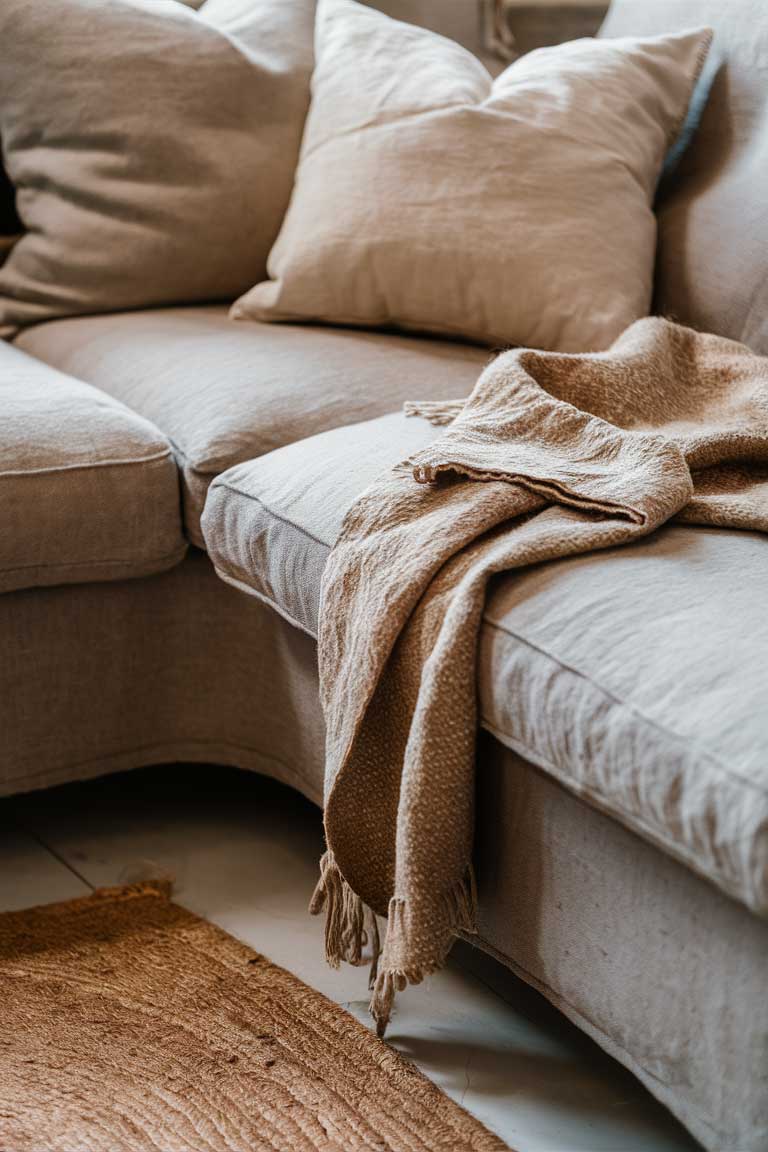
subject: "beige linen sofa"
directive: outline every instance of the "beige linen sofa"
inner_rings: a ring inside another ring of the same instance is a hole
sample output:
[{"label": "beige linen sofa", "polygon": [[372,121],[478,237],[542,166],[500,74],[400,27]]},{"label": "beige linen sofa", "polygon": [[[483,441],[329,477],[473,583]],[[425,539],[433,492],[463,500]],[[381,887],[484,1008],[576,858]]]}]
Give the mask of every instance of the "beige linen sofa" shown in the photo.
[{"label": "beige linen sofa", "polygon": [[[0,795],[173,760],[233,765],[273,775],[321,802],[324,729],[318,701],[315,642],[320,577],[345,510],[375,472],[396,461],[430,431],[399,414],[403,400],[465,396],[489,356],[485,349],[442,341],[340,329],[235,323],[223,305],[88,317],[41,324],[0,347]],[[480,898],[479,945],[539,989],[639,1077],[709,1149],[755,1152],[768,1147],[768,545],[755,534],[673,526],[630,548],[550,564],[496,582],[487,607],[480,648],[481,732],[475,856]],[[698,135],[661,194],[658,309],[688,323],[741,339],[768,355],[768,8],[759,0],[617,0],[602,34],[649,33],[711,23],[721,61]]]}]

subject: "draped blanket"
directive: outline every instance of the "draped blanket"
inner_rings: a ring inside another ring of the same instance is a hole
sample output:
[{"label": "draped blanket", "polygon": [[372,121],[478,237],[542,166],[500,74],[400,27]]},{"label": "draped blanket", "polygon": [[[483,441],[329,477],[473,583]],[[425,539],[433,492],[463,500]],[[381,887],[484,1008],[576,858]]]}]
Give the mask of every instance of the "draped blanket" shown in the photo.
[{"label": "draped blanket", "polygon": [[[476,725],[476,652],[489,578],[522,566],[632,542],[673,518],[693,523],[768,531],[768,361],[739,344],[654,319],[637,322],[605,354],[569,355],[517,350],[502,354],[486,368],[467,401],[406,405],[408,412],[446,426],[445,434],[369,487],[348,513],[323,576],[319,643],[321,694],[327,729],[325,826],[328,846],[311,910],[326,910],[326,952],[330,963],[361,963],[366,945],[372,953],[372,1012],[383,1034],[395,993],[442,965],[456,931],[473,932],[475,903],[471,863]],[[388,918],[381,956],[375,914]]]}]

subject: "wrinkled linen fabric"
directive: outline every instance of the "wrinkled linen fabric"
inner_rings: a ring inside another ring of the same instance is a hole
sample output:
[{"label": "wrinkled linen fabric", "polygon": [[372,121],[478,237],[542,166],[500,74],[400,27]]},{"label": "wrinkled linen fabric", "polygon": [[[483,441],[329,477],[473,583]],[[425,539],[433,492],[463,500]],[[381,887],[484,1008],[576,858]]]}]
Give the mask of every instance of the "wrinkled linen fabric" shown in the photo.
[{"label": "wrinkled linen fabric", "polygon": [[11,336],[19,327],[61,317],[198,301],[231,300],[266,272],[266,260],[289,201],[309,97],[309,82],[313,64],[314,0],[255,0],[248,6],[222,3],[199,14],[171,0],[5,0],[0,7],[0,131],[4,164],[15,191],[23,232],[0,271],[0,336]]},{"label": "wrinkled linen fabric", "polygon": [[[498,573],[552,559],[624,544],[652,532],[674,516],[691,523],[768,530],[768,361],[732,342],[652,318],[634,324],[605,354],[567,355],[518,350],[503,354],[486,369],[466,402],[412,404],[409,412],[449,426],[443,435],[371,485],[349,511],[324,573],[320,614],[319,659],[321,697],[327,728],[325,799],[326,851],[311,911],[326,910],[326,952],[330,963],[360,962],[367,942],[374,953],[372,1011],[381,1033],[387,1025],[395,993],[441,966],[456,932],[475,930],[475,899],[470,860],[473,816],[477,641],[489,579]],[[386,937],[380,958],[375,913],[387,917]]]},{"label": "wrinkled linen fabric", "polygon": [[235,318],[268,321],[314,321],[366,327],[383,326],[457,336],[498,348],[513,344],[576,352],[605,349],[627,326],[650,311],[656,236],[652,202],[663,160],[680,129],[712,36],[706,28],[648,39],[580,40],[528,54],[493,79],[480,61],[463,47],[430,31],[402,23],[353,0],[319,0],[312,99],[290,206],[268,261],[269,280],[258,284],[233,306]]}]

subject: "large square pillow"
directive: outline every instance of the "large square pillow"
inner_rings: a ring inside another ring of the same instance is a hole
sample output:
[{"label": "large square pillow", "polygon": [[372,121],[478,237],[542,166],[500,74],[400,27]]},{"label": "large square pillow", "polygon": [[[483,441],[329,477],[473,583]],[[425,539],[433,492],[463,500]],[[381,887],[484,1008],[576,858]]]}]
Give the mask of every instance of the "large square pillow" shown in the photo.
[{"label": "large square pillow", "polygon": [[174,0],[2,0],[0,7],[0,132],[6,170],[16,189],[16,204],[25,230],[0,271],[0,327],[4,330],[56,317],[180,302],[234,298],[265,273],[265,262],[289,200],[307,106],[313,57],[313,0],[250,0],[239,5],[238,26],[251,33],[246,42],[227,26],[231,6],[219,4],[222,27]]},{"label": "large square pillow", "polygon": [[452,335],[494,345],[521,344],[567,352],[606,348],[625,327],[649,311],[655,248],[654,192],[665,154],[680,129],[712,36],[707,28],[652,39],[582,40],[526,55],[493,80],[483,65],[466,50],[432,32],[401,23],[352,0],[319,0],[311,105],[291,205],[268,263],[269,277],[234,305],[234,317],[281,321],[308,320],[367,326],[390,326]]}]

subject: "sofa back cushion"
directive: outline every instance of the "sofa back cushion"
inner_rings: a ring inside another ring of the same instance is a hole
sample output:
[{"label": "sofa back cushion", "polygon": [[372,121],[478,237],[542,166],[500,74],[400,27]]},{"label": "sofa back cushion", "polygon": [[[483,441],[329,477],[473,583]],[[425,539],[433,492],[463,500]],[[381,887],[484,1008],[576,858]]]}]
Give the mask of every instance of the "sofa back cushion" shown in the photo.
[{"label": "sofa back cushion", "polygon": [[718,63],[698,128],[669,187],[662,189],[659,201],[659,250],[656,309],[689,325],[744,341],[759,353],[768,354],[768,2],[759,0],[615,0],[600,34],[607,37],[661,34],[704,22],[716,31],[710,59]]},{"label": "sofa back cushion", "polygon": [[[241,22],[250,36],[241,40],[229,26],[229,11],[222,14],[222,28],[174,0],[5,0],[0,7],[0,133],[7,172],[17,191],[17,210],[26,229],[0,271],[0,334],[29,323],[68,315],[140,308],[167,302],[231,299],[265,273],[265,260],[288,202],[308,102],[313,55],[313,0],[252,0]],[[285,25],[292,20],[293,36],[286,35]]]}]

